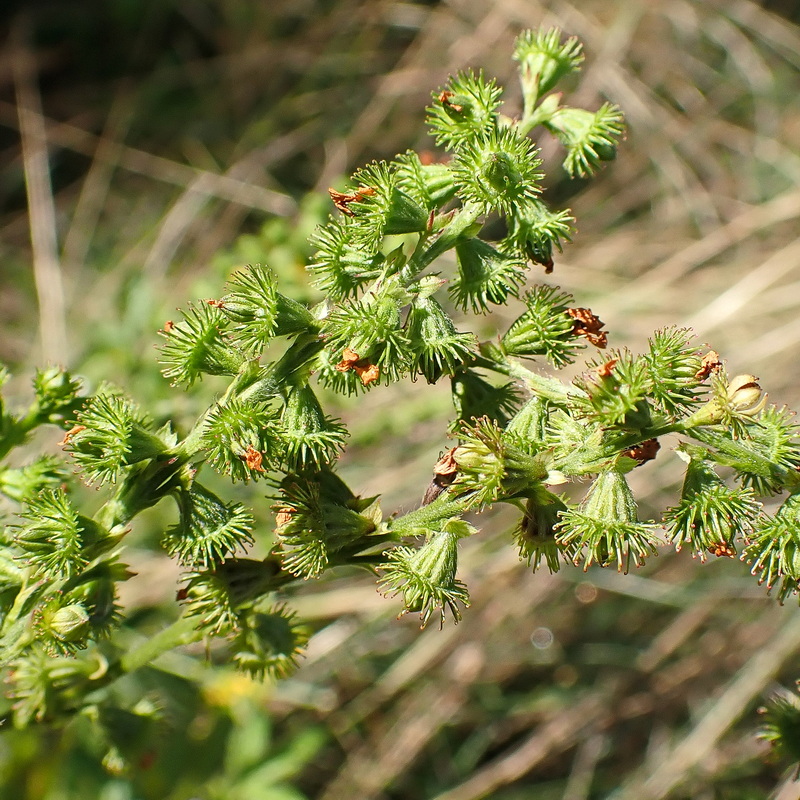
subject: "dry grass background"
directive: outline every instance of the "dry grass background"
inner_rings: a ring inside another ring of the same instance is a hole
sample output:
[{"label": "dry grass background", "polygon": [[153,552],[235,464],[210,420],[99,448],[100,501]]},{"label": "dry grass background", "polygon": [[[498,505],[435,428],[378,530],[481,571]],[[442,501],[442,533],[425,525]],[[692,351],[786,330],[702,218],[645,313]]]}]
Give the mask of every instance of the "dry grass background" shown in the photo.
[{"label": "dry grass background", "polygon": [[[21,365],[63,359],[91,377],[137,375],[152,383],[153,331],[185,297],[215,293],[225,270],[206,267],[240,235],[273,215],[293,219],[304,190],[321,190],[366,160],[429,144],[420,121],[430,91],[463,66],[481,66],[508,86],[508,113],[518,99],[509,54],[521,28],[554,24],[583,39],[588,59],[572,100],[593,108],[608,97],[624,109],[629,128],[617,160],[587,187],[561,178],[555,143],[542,140],[553,202],[573,208],[580,232],[557,263],[554,279],[606,320],[614,344],[640,349],[654,328],[683,323],[728,359],[731,371],[756,373],[776,403],[800,406],[796,368],[800,301],[800,26],[750,0],[640,0],[564,2],[454,0],[424,3],[357,0],[209,4],[175,3],[168,15],[151,8],[112,79],[82,84],[59,80],[59,70],[76,59],[67,41],[31,45],[32,26],[15,16],[0,62],[0,162],[9,177],[0,188],[1,359]],[[667,553],[633,576],[598,571],[532,575],[505,544],[514,517],[498,511],[464,551],[462,570],[474,600],[461,625],[419,632],[413,620],[394,622],[395,604],[352,575],[306,587],[293,605],[320,626],[300,673],[269,691],[266,704],[281,724],[321,723],[332,741],[298,783],[309,796],[330,800],[361,798],[514,799],[799,798],[800,784],[765,759],[765,747],[754,738],[755,710],[775,686],[799,678],[800,620],[796,607],[778,608],[736,562],[701,564]],[[396,394],[372,393],[357,422],[374,432],[348,454],[344,467],[356,491],[385,493],[387,508],[413,505],[445,440],[443,405],[414,406],[425,387],[411,385]],[[662,508],[680,475],[666,447],[656,462],[636,472],[636,490],[645,507]],[[403,439],[393,420],[404,405],[416,408],[422,421]],[[168,30],[172,58],[153,60],[154,42]],[[299,245],[283,269],[302,288]],[[29,212],[20,189],[23,177],[30,190]]]}]

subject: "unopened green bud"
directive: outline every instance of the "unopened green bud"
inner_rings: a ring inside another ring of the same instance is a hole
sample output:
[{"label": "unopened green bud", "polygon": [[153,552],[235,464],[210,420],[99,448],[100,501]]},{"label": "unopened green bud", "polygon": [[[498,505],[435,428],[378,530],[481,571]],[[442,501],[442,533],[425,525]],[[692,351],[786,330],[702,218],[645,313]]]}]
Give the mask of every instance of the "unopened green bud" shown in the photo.
[{"label": "unopened green bud", "polygon": [[562,513],[557,540],[565,547],[570,548],[574,563],[584,559],[584,569],[596,561],[601,567],[616,563],[618,570],[628,570],[631,564],[641,565],[646,557],[657,552],[657,540],[653,534],[652,524],[638,522],[636,502],[623,473],[615,468],[600,473],[579,508]]},{"label": "unopened green bud", "polygon": [[472,440],[467,443],[456,448],[453,456],[462,471],[494,472],[502,469],[502,465],[496,454],[489,449],[483,442]]},{"label": "unopened green bud", "polygon": [[457,243],[455,248],[458,261],[458,276],[450,290],[455,303],[464,310],[470,308],[476,313],[482,313],[488,310],[488,304],[504,304],[510,295],[516,295],[518,287],[525,281],[525,272],[523,262],[519,257],[501,252],[489,244],[477,238],[464,238]]},{"label": "unopened green bud", "polygon": [[429,383],[434,383],[444,374],[452,374],[470,359],[470,351],[476,344],[474,334],[458,332],[452,320],[435,298],[423,294],[417,297],[410,309],[405,328],[413,353],[412,374],[421,373]]},{"label": "unopened green bud", "polygon": [[507,153],[499,152],[495,152],[488,155],[482,167],[482,172],[491,186],[500,192],[504,192],[509,187],[513,187],[522,179],[519,170],[515,168],[514,163]]},{"label": "unopened green bud", "polygon": [[398,189],[395,189],[391,192],[387,206],[385,227],[383,233],[387,235],[421,232],[427,229],[429,213],[405,193]]},{"label": "unopened green bud", "polygon": [[56,610],[47,621],[53,636],[63,642],[76,642],[85,638],[90,630],[90,617],[85,608],[79,604],[71,604]]},{"label": "unopened green bud", "polygon": [[45,421],[55,423],[62,421],[65,417],[69,417],[69,412],[76,408],[78,403],[78,393],[81,387],[81,379],[74,378],[64,369],[57,367],[51,367],[37,372],[33,382],[39,416]]},{"label": "unopened green bud", "polygon": [[431,207],[438,208],[448,201],[454,196],[456,188],[450,168],[444,164],[422,165],[420,172],[423,180],[427,196],[430,197]]},{"label": "unopened green bud", "polygon": [[24,502],[34,497],[45,488],[55,488],[67,480],[66,472],[56,459],[49,456],[43,456],[27,466],[19,468],[0,469],[0,492],[6,496],[18,502]]},{"label": "unopened green bud", "polygon": [[342,446],[347,433],[345,428],[340,423],[325,415],[317,397],[309,386],[294,387],[288,394],[278,430],[279,435],[285,447],[284,458],[288,467],[293,470],[307,466],[324,464],[333,459]]},{"label": "unopened green bud", "polygon": [[382,583],[393,595],[402,592],[406,612],[419,612],[422,628],[426,625],[436,609],[440,610],[443,622],[445,607],[449,609],[456,623],[462,617],[458,603],[469,605],[469,597],[465,585],[456,579],[458,540],[477,531],[461,519],[453,519],[445,523],[444,530],[432,532],[427,542],[419,549],[400,547],[391,552],[385,569],[387,574]]},{"label": "unopened green bud", "polygon": [[561,44],[561,30],[554,28],[547,31],[526,30],[516,39],[515,46],[514,59],[519,62],[524,88],[528,91],[535,89],[535,97],[541,96],[552,89],[561,78],[579,68],[583,60],[582,47],[576,37],[571,37]]}]

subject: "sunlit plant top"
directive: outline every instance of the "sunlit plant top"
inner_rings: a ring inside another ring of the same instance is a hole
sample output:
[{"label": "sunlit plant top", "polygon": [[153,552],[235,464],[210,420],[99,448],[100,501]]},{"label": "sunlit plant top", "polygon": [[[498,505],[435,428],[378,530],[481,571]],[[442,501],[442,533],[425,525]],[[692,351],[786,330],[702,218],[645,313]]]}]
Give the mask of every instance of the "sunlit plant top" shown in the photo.
[{"label": "sunlit plant top", "polygon": [[[422,621],[459,619],[469,602],[468,587],[457,577],[459,542],[478,533],[474,513],[500,502],[517,507],[520,519],[507,541],[534,570],[598,565],[629,571],[670,543],[705,558],[739,556],[781,600],[797,592],[800,578],[800,451],[791,412],[768,404],[754,375],[728,376],[719,355],[698,349],[689,330],[673,327],[654,332],[639,354],[611,346],[602,320],[547,278],[574,228],[570,211],[550,208],[542,195],[542,165],[533,136],[549,131],[564,147],[563,167],[571,177],[588,178],[613,157],[624,130],[621,110],[607,102],[595,111],[569,107],[553,89],[584,60],[579,42],[551,30],[522,33],[515,46],[525,104],[517,117],[502,114],[502,88],[479,72],[463,71],[433,93],[427,120],[441,153],[433,158],[410,152],[360,168],[343,191],[331,190],[332,216],[314,235],[310,272],[324,299],[311,308],[281,294],[269,266],[252,265],[235,274],[221,297],[197,302],[161,331],[163,374],[179,389],[210,375],[227,378],[227,387],[187,432],[156,424],[125,390],[106,385],[84,396],[80,380],[55,367],[36,374],[31,408],[18,412],[0,408],[0,455],[6,456],[42,424],[62,426],[64,447],[84,482],[103,487],[107,500],[96,514],[77,508],[63,465],[48,456],[0,471],[0,489],[19,509],[5,530],[0,565],[3,652],[17,726],[125,702],[115,691],[117,680],[179,644],[216,637],[226,640],[231,661],[253,676],[290,673],[310,633],[288,605],[295,584],[341,566],[361,565],[374,573],[380,588]],[[442,453],[419,508],[399,516],[384,514],[377,497],[360,497],[335,471],[349,432],[321,406],[318,385],[346,395],[378,390],[397,381],[421,378],[430,384],[449,380],[455,411],[448,429],[453,444]],[[184,612],[170,628],[130,651],[126,647],[124,610],[116,603],[117,585],[132,575],[125,565],[126,538],[137,515],[169,496],[177,503],[178,521],[163,531],[161,545],[185,570],[177,594]],[[685,462],[684,486],[660,520],[641,520],[626,475],[655,458],[665,434],[680,436],[674,455]],[[212,470],[238,481],[261,481],[275,511],[274,531],[257,529],[250,509],[212,493],[203,477]],[[480,316],[512,298],[520,298],[525,310],[489,342],[455,325],[453,309]],[[577,379],[562,382],[556,374],[590,350]],[[272,548],[264,560],[245,557],[256,540]],[[761,499],[781,495],[775,514],[765,513]],[[504,231],[500,239],[487,239],[488,229]]]}]

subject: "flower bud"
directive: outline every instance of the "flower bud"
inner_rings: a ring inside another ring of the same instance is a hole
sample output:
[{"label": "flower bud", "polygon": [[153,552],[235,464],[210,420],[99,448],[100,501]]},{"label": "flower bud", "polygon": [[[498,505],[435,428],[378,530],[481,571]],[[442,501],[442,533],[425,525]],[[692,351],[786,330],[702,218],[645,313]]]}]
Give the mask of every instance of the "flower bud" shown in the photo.
[{"label": "flower bud", "polygon": [[277,606],[266,613],[255,609],[250,609],[241,614],[239,630],[231,645],[234,660],[238,668],[256,678],[261,679],[268,674],[278,678],[284,678],[296,669],[298,658],[306,646],[311,632],[294,613],[282,606]]},{"label": "flower bud", "polygon": [[74,378],[64,369],[57,367],[53,367],[37,371],[33,382],[39,416],[42,420],[56,424],[62,421],[69,412],[76,407],[79,401],[78,396],[81,386],[81,379]]},{"label": "flower bud", "polygon": [[328,463],[342,447],[346,434],[346,428],[325,414],[312,388],[306,385],[294,388],[289,392],[279,426],[278,432],[285,446],[285,461],[290,470],[297,470],[306,465],[316,465]]},{"label": "flower bud", "polygon": [[657,541],[652,531],[652,524],[639,523],[635,500],[623,473],[615,468],[600,473],[579,508],[562,514],[556,541],[567,547],[573,548],[575,564],[583,557],[585,569],[595,561],[602,567],[616,562],[618,570],[628,570],[631,561],[640,566],[647,555],[657,553]]},{"label": "flower bud", "polygon": [[444,374],[452,374],[470,358],[470,352],[475,343],[474,334],[458,332],[451,318],[434,297],[418,296],[410,308],[405,327],[405,332],[411,343],[412,359],[412,374],[422,374],[429,383],[434,383]]},{"label": "flower bud", "polygon": [[90,618],[85,608],[79,604],[72,604],[67,606],[60,608],[52,614],[47,622],[54,637],[64,642],[77,642],[83,640],[90,631]]},{"label": "flower bud", "polygon": [[551,573],[559,572],[562,553],[570,561],[575,555],[571,549],[558,542],[556,538],[556,530],[562,514],[567,511],[567,507],[561,498],[544,490],[537,493],[536,497],[529,498],[526,504],[525,513],[513,537],[519,549],[520,558],[525,560],[532,568],[536,572],[543,561]]},{"label": "flower bud", "polygon": [[390,235],[421,232],[426,230],[429,215],[427,211],[407,194],[399,189],[394,189],[390,194],[386,203],[384,235]]},{"label": "flower bud", "polygon": [[489,449],[484,443],[476,440],[470,440],[469,442],[456,448],[453,456],[461,471],[479,471],[483,473],[494,473],[498,470],[502,470],[502,465],[496,454]]},{"label": "flower bud", "polygon": [[741,558],[752,564],[751,574],[759,576],[759,583],[766,583],[768,590],[779,584],[778,600],[781,604],[791,594],[800,594],[800,493],[796,492],[788,497],[779,508],[773,517],[765,519],[748,538],[748,543]]},{"label": "flower bud", "polygon": [[6,496],[18,502],[24,502],[33,498],[46,488],[54,488],[64,483],[67,479],[67,474],[56,459],[49,456],[43,456],[25,467],[0,469],[0,492]]},{"label": "flower bud", "polygon": [[745,374],[734,377],[727,386],[727,397],[731,408],[745,414],[753,414],[763,409],[766,399],[756,377],[752,375]]},{"label": "flower bud", "polygon": [[436,609],[440,609],[442,622],[444,621],[444,608],[448,608],[456,622],[460,621],[461,615],[457,602],[469,606],[469,597],[465,585],[456,579],[458,540],[475,532],[474,528],[461,519],[453,519],[444,524],[444,530],[433,532],[427,542],[419,549],[400,547],[392,551],[385,567],[386,575],[382,582],[388,591],[394,594],[402,592],[405,606],[403,613],[416,612],[420,613],[421,627],[425,627]]},{"label": "flower bud", "polygon": [[677,550],[690,543],[693,553],[704,561],[709,553],[727,556],[735,554],[736,539],[749,534],[761,506],[755,501],[752,490],[745,488],[732,489],[725,485],[714,469],[712,464],[705,459],[706,452],[699,448],[685,446],[677,452],[688,464],[680,501],[663,515]]},{"label": "flower bud", "polygon": [[581,45],[575,37],[570,37],[565,43],[560,43],[561,31],[555,28],[545,31],[524,31],[515,42],[514,60],[519,62],[523,88],[529,91],[535,88],[535,97],[540,97],[550,91],[562,77],[578,69],[584,58]]},{"label": "flower bud", "polygon": [[486,212],[495,209],[507,215],[514,213],[525,201],[533,198],[541,191],[538,185],[543,175],[536,170],[542,164],[537,155],[537,150],[531,141],[511,128],[502,128],[492,132],[486,137],[466,144],[457,153],[453,163],[453,171],[460,195],[463,199],[480,207]]},{"label": "flower bud", "polygon": [[458,261],[458,277],[451,285],[450,292],[456,305],[465,310],[472,309],[474,313],[483,313],[488,310],[489,304],[504,304],[510,295],[516,295],[519,286],[524,282],[525,272],[519,257],[503,253],[484,241],[476,238],[466,238],[457,242],[455,248]]},{"label": "flower bud", "polygon": [[532,453],[539,450],[547,435],[547,425],[549,418],[549,408],[547,402],[535,396],[522,407],[509,423],[505,430],[505,438],[511,438],[526,450]]}]

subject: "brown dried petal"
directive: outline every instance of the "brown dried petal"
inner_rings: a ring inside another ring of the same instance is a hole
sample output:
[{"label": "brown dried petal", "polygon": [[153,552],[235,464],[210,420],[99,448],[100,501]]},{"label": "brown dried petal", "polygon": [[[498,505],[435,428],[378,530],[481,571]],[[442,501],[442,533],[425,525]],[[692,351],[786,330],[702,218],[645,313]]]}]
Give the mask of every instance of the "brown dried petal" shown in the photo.
[{"label": "brown dried petal", "polygon": [[457,447],[453,447],[441,456],[435,465],[433,471],[434,475],[445,476],[454,475],[458,468],[458,466],[454,456]]},{"label": "brown dried petal", "polygon": [[433,471],[434,477],[427,488],[422,501],[422,505],[426,505],[432,502],[455,480],[458,467],[454,457],[454,453],[457,448],[455,446],[442,455],[435,465]]},{"label": "brown dried petal", "polygon": [[718,353],[715,351],[711,350],[701,359],[701,365],[695,375],[695,379],[699,381],[703,381],[713,372],[715,372],[722,368],[723,364]]},{"label": "brown dried petal", "polygon": [[281,528],[290,522],[294,515],[294,509],[287,507],[279,507],[275,509],[276,513],[276,527]]},{"label": "brown dried petal", "polygon": [[457,113],[461,113],[463,110],[463,105],[457,104],[450,102],[450,98],[454,96],[453,92],[445,90],[439,94],[438,99],[442,104],[447,106]]},{"label": "brown dried petal", "polygon": [[603,331],[598,332],[590,331],[584,331],[583,334],[588,341],[593,345],[603,350],[607,345],[607,333]]},{"label": "brown dried petal", "polygon": [[339,192],[332,188],[328,189],[329,194],[336,208],[347,216],[355,216],[355,214],[349,207],[349,203],[358,202],[369,196],[376,194],[376,189],[369,187],[360,187],[353,192],[347,193]]},{"label": "brown dried petal", "polygon": [[607,343],[607,332],[601,330],[604,324],[589,308],[570,308],[565,311],[574,320],[573,333],[584,336],[592,344],[602,349],[606,347]]},{"label": "brown dried petal", "polygon": [[660,449],[660,444],[657,439],[653,438],[645,441],[635,446],[623,451],[622,455],[637,461],[639,465],[654,459],[657,453]]},{"label": "brown dried petal", "polygon": [[711,545],[707,548],[709,553],[717,557],[733,557],[737,554],[735,548],[727,542],[722,541]]},{"label": "brown dried petal", "polygon": [[260,472],[265,472],[262,466],[263,454],[252,447],[252,445],[248,445],[247,449],[243,456],[246,464],[249,469]]},{"label": "brown dried petal", "polygon": [[358,375],[363,385],[367,386],[374,382],[378,381],[380,376],[380,370],[378,366],[367,361],[366,364],[357,363],[353,367],[354,370]]},{"label": "brown dried petal", "polygon": [[611,376],[614,366],[618,363],[618,359],[611,359],[603,364],[595,370],[597,376],[601,378],[605,378]]},{"label": "brown dried petal", "polygon": [[68,445],[73,437],[84,430],[86,430],[86,425],[76,425],[69,431],[65,433],[63,438],[59,443],[58,441],[58,446],[64,446]]},{"label": "brown dried petal", "polygon": [[341,361],[335,365],[335,369],[342,372],[346,372],[355,367],[356,363],[360,360],[360,355],[348,347],[343,350]]}]

